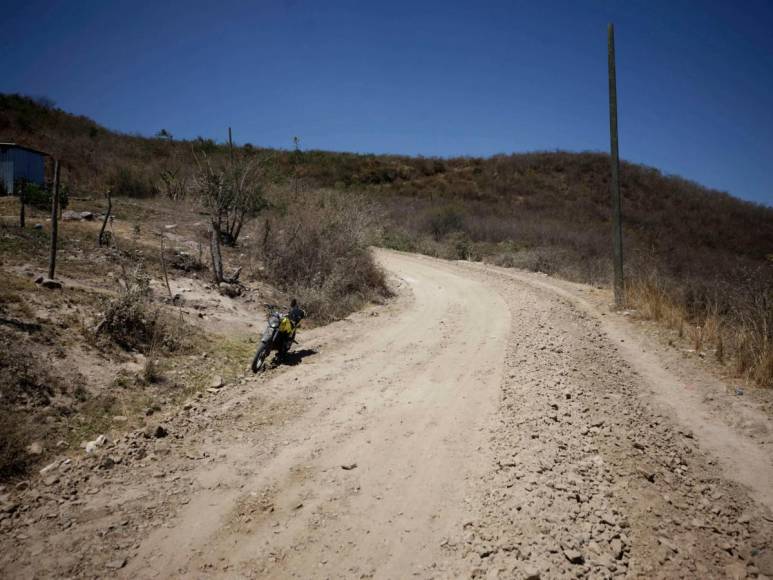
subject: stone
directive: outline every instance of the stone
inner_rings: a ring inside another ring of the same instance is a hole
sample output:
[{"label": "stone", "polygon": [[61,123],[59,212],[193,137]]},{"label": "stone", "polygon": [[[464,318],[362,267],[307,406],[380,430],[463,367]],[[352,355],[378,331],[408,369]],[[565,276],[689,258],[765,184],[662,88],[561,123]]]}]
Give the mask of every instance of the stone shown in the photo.
[{"label": "stone", "polygon": [[59,465],[59,461],[55,461],[51,463],[42,468],[39,473],[42,475],[44,475],[52,471],[58,467]]},{"label": "stone", "polygon": [[109,569],[116,570],[123,568],[127,562],[126,558],[120,558],[115,560],[112,560],[106,563],[106,567]]},{"label": "stone", "polygon": [[242,288],[241,285],[222,282],[219,287],[220,293],[228,297],[233,298],[240,296],[242,292]]},{"label": "stone", "polygon": [[617,524],[617,520],[614,515],[610,512],[605,512],[600,515],[600,520],[604,523],[611,526],[615,526]]},{"label": "stone", "polygon": [[584,558],[582,554],[578,551],[573,549],[565,549],[563,552],[564,555],[569,562],[573,564],[584,564]]},{"label": "stone", "polygon": [[747,576],[747,572],[746,565],[742,562],[733,562],[725,567],[725,577],[732,580],[744,580]]},{"label": "stone", "polygon": [[640,476],[649,481],[654,482],[656,477],[656,473],[654,469],[650,468],[651,467],[640,466],[637,470]]},{"label": "stone", "polygon": [[30,444],[26,449],[30,455],[41,455],[43,452],[43,447],[41,443],[36,441]]},{"label": "stone", "polygon": [[56,475],[51,475],[44,480],[44,484],[47,486],[51,486],[59,482],[59,477]]},{"label": "stone", "polygon": [[215,375],[212,379],[211,383],[210,384],[210,388],[218,389],[223,387],[225,384],[224,379],[219,375]]},{"label": "stone", "polygon": [[19,504],[17,502],[0,500],[0,513],[7,513],[9,514],[15,512],[19,508]]},{"label": "stone", "polygon": [[95,440],[87,442],[85,446],[85,450],[87,454],[92,454],[96,452],[98,448],[106,444],[109,441],[105,435],[99,435]]},{"label": "stone", "polygon": [[63,284],[59,281],[52,279],[46,278],[39,284],[43,287],[50,289],[61,289]]},{"label": "stone", "polygon": [[679,553],[678,547],[667,539],[663,537],[658,537],[657,539],[658,543],[659,543],[667,549],[675,553]]},{"label": "stone", "polygon": [[116,463],[114,459],[106,454],[101,460],[99,466],[102,469],[109,469],[113,467]]},{"label": "stone", "polygon": [[613,555],[615,559],[621,559],[623,555],[623,544],[620,539],[614,538],[610,543],[611,550]]},{"label": "stone", "polygon": [[541,572],[536,566],[532,565],[527,565],[523,570],[523,576],[524,580],[540,580],[541,576]]}]

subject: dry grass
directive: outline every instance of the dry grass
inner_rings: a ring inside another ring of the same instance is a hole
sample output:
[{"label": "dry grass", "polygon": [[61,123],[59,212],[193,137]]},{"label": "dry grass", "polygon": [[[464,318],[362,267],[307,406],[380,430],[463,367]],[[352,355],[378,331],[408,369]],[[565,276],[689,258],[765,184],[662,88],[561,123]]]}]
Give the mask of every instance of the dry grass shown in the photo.
[{"label": "dry grass", "polygon": [[0,481],[23,473],[27,468],[30,459],[25,449],[26,443],[26,436],[17,417],[12,412],[5,410],[0,410]]},{"label": "dry grass", "polygon": [[[611,277],[610,211],[607,155],[599,153],[541,152],[480,158],[438,159],[382,155],[363,155],[317,151],[271,151],[245,146],[242,153],[261,157],[267,179],[282,188],[298,181],[302,186],[360,193],[383,208],[381,245],[453,259],[487,259],[496,263],[549,273],[580,282],[608,285]],[[771,385],[771,302],[769,290],[773,285],[770,254],[773,247],[773,208],[752,204],[649,167],[623,162],[621,166],[624,224],[630,299],[649,317],[664,322],[692,340],[697,349],[713,348],[718,358],[733,361],[739,372],[763,385]],[[142,196],[169,189],[166,179],[172,174],[181,183],[189,182],[195,167],[192,150],[204,151],[211,159],[226,159],[228,146],[205,139],[186,141],[137,137],[110,132],[85,117],[77,117],[17,95],[0,95],[0,130],[7,138],[48,150],[69,163],[63,178],[74,191],[102,193],[109,183],[122,184],[125,195]],[[368,289],[382,285],[366,266],[368,261],[354,235],[356,251],[346,254],[354,271],[354,283],[345,282],[350,275],[319,257],[318,246],[338,257],[345,242],[341,235],[328,245],[316,218],[336,223],[327,210],[311,207],[317,200],[295,200],[293,209],[312,232],[294,235],[294,215],[274,215],[272,240],[287,247],[265,255],[271,279],[288,292],[299,292],[326,319],[333,318],[367,300]],[[659,272],[657,284],[648,278],[653,271]],[[300,235],[312,248],[301,248]]]},{"label": "dry grass", "polygon": [[310,316],[318,322],[330,321],[346,315],[368,302],[382,299],[389,294],[383,273],[375,264],[368,248],[377,216],[373,209],[355,196],[324,192],[308,193],[296,198],[282,197],[287,204],[265,223],[266,230],[256,243],[256,250],[263,262],[268,280],[282,290],[297,297]]},{"label": "dry grass", "polygon": [[713,351],[716,360],[721,363],[731,362],[738,374],[761,386],[773,388],[773,342],[771,338],[773,318],[773,292],[770,287],[750,287],[733,292],[727,288],[725,294],[715,295],[714,299],[690,303],[690,291],[680,294],[659,277],[653,274],[645,278],[637,278],[628,282],[626,290],[626,303],[637,310],[645,318],[661,322],[689,340],[696,352]]}]

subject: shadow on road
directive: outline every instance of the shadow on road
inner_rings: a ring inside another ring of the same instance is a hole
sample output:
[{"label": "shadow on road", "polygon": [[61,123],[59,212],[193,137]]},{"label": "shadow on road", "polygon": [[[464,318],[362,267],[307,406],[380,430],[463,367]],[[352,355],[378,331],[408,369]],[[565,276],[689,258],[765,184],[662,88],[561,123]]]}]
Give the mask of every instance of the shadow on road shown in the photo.
[{"label": "shadow on road", "polygon": [[286,354],[282,359],[278,360],[275,359],[275,364],[294,366],[301,363],[304,358],[318,354],[318,351],[313,349],[300,349],[302,350],[292,351]]}]

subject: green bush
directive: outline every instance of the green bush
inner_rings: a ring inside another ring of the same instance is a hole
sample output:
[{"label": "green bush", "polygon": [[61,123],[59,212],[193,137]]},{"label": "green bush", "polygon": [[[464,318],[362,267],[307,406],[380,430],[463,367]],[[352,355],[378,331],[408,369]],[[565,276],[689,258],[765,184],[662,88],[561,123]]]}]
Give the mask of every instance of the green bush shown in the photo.
[{"label": "green bush", "polygon": [[[25,204],[41,210],[50,210],[52,202],[52,191],[34,183],[28,182],[20,182],[17,186],[17,190]],[[60,186],[59,197],[59,203],[60,209],[66,209],[69,202],[69,189],[64,186]]]}]

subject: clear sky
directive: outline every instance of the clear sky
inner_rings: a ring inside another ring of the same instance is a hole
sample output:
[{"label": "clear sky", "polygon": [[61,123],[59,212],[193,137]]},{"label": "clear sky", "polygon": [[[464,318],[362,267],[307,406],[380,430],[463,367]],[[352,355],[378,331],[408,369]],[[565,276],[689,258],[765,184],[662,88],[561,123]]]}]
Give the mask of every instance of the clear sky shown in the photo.
[{"label": "clear sky", "polygon": [[616,27],[621,156],[629,160],[645,163],[751,200],[773,205],[773,2],[762,0],[732,2],[600,0],[548,1],[299,1],[78,1],[1,0],[3,31],[0,38],[0,91],[49,96],[64,110],[86,115],[111,128],[149,135],[164,127],[180,139],[201,136],[224,140],[230,124],[238,142],[290,148],[294,134],[301,137],[302,148],[431,155],[483,155],[533,150],[608,150],[606,23],[613,21]]}]

